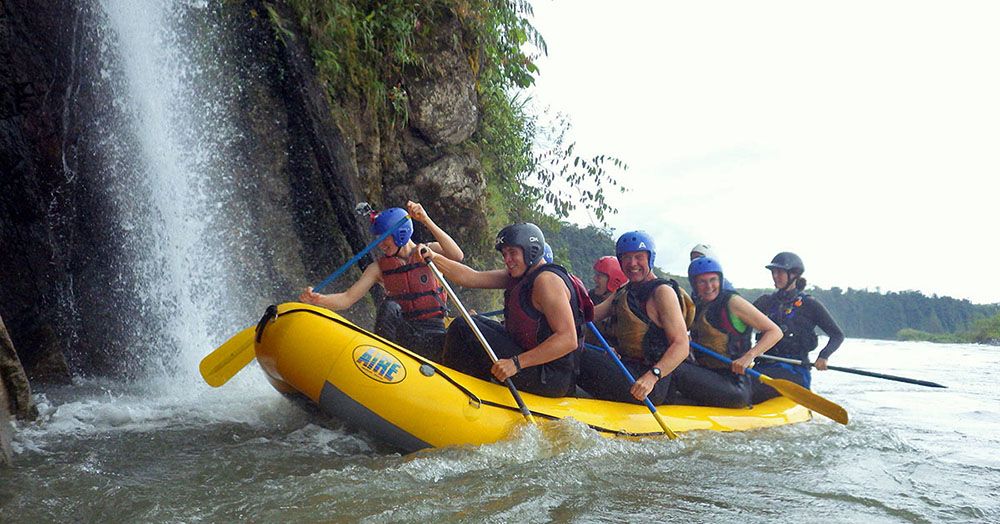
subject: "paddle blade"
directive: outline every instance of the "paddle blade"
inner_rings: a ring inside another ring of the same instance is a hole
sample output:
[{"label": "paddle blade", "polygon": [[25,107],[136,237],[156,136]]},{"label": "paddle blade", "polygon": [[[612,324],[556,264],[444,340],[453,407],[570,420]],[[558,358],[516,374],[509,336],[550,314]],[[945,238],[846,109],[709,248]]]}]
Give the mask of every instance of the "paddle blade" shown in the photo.
[{"label": "paddle blade", "polygon": [[673,440],[678,438],[675,432],[672,431],[666,424],[659,413],[655,409],[651,412],[660,426],[664,433],[669,439]]},{"label": "paddle blade", "polygon": [[199,369],[205,382],[213,387],[218,387],[224,384],[255,358],[254,348],[255,326],[251,326],[239,332],[200,361]]},{"label": "paddle blade", "polygon": [[758,377],[763,383],[773,388],[787,398],[813,411],[821,414],[841,424],[848,425],[848,414],[844,408],[791,381],[780,379],[774,379],[762,374]]}]

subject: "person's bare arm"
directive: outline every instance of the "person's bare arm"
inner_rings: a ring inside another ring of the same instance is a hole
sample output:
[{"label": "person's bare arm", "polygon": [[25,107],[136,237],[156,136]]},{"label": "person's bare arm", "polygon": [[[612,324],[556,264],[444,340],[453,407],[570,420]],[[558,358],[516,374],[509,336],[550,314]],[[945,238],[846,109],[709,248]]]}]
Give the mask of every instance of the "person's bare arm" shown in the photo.
[{"label": "person's bare arm", "polygon": [[443,255],[432,250],[422,243],[419,247],[421,257],[430,259],[450,282],[468,288],[493,289],[505,289],[510,278],[505,270],[477,271],[461,263],[450,259]]},{"label": "person's bare arm", "polygon": [[436,242],[428,243],[427,246],[432,250],[452,260],[461,262],[464,258],[464,253],[454,240],[431,219],[426,212],[421,204],[410,201],[407,201],[407,207],[408,213],[411,218],[423,224],[430,231]]},{"label": "person's bare arm", "polygon": [[733,362],[731,368],[734,373],[744,374],[747,368],[752,367],[755,358],[772,348],[783,336],[781,329],[763,313],[749,302],[739,296],[733,296],[728,303],[732,312],[746,324],[761,333],[756,343],[741,357]]},{"label": "person's bare arm", "polygon": [[351,286],[343,292],[331,294],[321,294],[313,292],[313,287],[306,288],[299,297],[299,301],[328,308],[333,311],[337,311],[349,308],[370,290],[372,286],[381,281],[381,272],[377,263],[371,263],[364,271],[359,279]]},{"label": "person's bare arm", "polygon": [[594,316],[593,321],[596,322],[606,319],[610,315],[613,301],[611,296],[600,303],[594,306]]},{"label": "person's bare arm", "polygon": [[[577,349],[578,341],[575,320],[570,301],[569,290],[561,278],[552,272],[545,272],[535,279],[532,295],[533,306],[543,314],[553,334],[537,346],[519,355],[518,359],[522,369],[547,363],[562,357]],[[512,359],[500,359],[493,366],[491,371],[498,380],[503,381],[516,374],[517,369]]]}]

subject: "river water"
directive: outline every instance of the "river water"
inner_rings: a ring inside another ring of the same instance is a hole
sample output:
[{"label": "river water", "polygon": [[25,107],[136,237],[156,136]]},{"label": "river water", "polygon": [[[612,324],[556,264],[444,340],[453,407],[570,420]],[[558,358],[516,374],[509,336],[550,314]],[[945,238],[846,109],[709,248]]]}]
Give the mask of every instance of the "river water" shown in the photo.
[{"label": "river water", "polygon": [[[1000,347],[848,340],[833,363],[937,381],[951,387],[941,390],[828,371],[813,379],[817,391],[847,408],[853,421],[846,427],[821,418],[803,424],[735,434],[689,433],[676,440],[608,441],[573,420],[523,428],[502,442],[484,446],[438,449],[402,456],[359,432],[287,400],[270,388],[255,363],[219,390],[207,387],[197,374],[197,361],[221,342],[233,318],[254,319],[257,299],[230,291],[255,288],[240,284],[235,275],[256,273],[220,239],[243,217],[225,191],[239,165],[226,148],[240,132],[229,124],[237,80],[219,81],[227,63],[214,53],[225,35],[213,23],[223,2],[196,0],[153,1],[97,0],[85,3],[99,26],[87,30],[104,85],[95,87],[113,100],[115,112],[97,125],[109,149],[96,156],[112,159],[106,167],[109,201],[120,203],[124,277],[146,293],[147,313],[137,322],[132,311],[116,321],[134,324],[133,354],[149,368],[132,382],[79,380],[71,386],[35,388],[41,419],[16,426],[14,467],[0,471],[0,522],[462,521],[696,521],[891,522],[1000,521]],[[240,237],[249,251],[266,244]]]},{"label": "river water", "polygon": [[944,383],[950,389],[935,389],[830,371],[814,375],[815,391],[846,407],[852,423],[844,427],[819,416],[809,423],[742,433],[686,433],[677,441],[655,438],[641,441],[607,440],[573,420],[520,429],[507,440],[485,446],[436,449],[401,456],[362,433],[286,399],[271,389],[254,363],[219,390],[202,384],[192,364],[174,375],[130,384],[90,381],[36,391],[42,414],[38,422],[16,427],[14,467],[0,475],[0,522],[97,521],[187,522],[200,521],[342,521],[575,522],[683,519],[687,521],[898,522],[1000,522],[1000,347],[877,341],[849,339],[835,356],[833,363]]}]

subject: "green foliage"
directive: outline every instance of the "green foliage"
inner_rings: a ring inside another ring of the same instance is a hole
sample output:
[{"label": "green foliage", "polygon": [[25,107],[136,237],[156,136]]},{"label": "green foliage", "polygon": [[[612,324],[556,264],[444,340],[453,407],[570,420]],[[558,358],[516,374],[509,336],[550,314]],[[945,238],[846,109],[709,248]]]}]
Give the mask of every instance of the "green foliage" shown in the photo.
[{"label": "green foliage", "polygon": [[987,344],[1000,345],[1000,312],[994,316],[977,320],[973,323],[972,327],[965,334],[969,342]]},{"label": "green foliage", "polygon": [[962,335],[953,333],[930,333],[910,328],[905,328],[898,331],[895,339],[905,341],[926,341],[938,343],[964,343],[969,342]]},{"label": "green foliage", "polygon": [[557,220],[566,218],[581,204],[603,225],[606,216],[617,211],[606,202],[605,189],[624,190],[607,169],[626,170],[626,164],[613,156],[599,155],[588,158],[574,154],[575,144],[566,142],[570,121],[561,117],[548,126],[529,107],[529,101],[518,91],[533,85],[538,70],[533,57],[523,50],[528,43],[541,53],[546,53],[546,42],[530,23],[531,5],[525,0],[469,2],[477,15],[462,16],[463,24],[470,29],[483,61],[476,66],[479,76],[478,89],[482,112],[481,128],[475,139],[479,149],[490,196],[491,230],[515,221],[546,222],[545,216],[552,215]]},{"label": "green foliage", "polygon": [[541,215],[551,215],[557,220],[568,218],[571,212],[582,206],[600,226],[606,226],[606,217],[618,211],[607,202],[608,191],[625,192],[612,172],[627,171],[627,165],[620,159],[605,154],[587,157],[576,154],[576,143],[568,143],[567,136],[571,128],[569,121],[561,116],[547,126],[528,109],[528,101],[504,90],[498,89],[481,93],[483,115],[481,131],[476,138],[482,153],[483,167],[494,204],[492,215],[498,219],[495,225],[517,221],[537,221]]},{"label": "green foliage", "polygon": [[[445,1],[393,0],[289,0],[288,4],[295,12],[307,35],[319,76],[333,96],[350,96],[362,98],[373,111],[390,122],[407,117],[407,98],[401,84],[405,69],[409,67],[423,67],[424,61],[415,48],[416,40],[427,33],[425,21],[433,19],[436,13],[454,3]],[[273,9],[269,8],[269,16],[279,32],[279,37],[288,38],[288,31]]]},{"label": "green foliage", "polygon": [[609,231],[593,226],[583,228],[567,223],[561,223],[559,228],[554,230],[543,229],[547,240],[554,252],[554,261],[570,270],[587,283],[592,273],[591,269],[595,261],[602,256],[615,255],[614,241]]},{"label": "green foliage", "polygon": [[930,333],[916,329],[906,328],[899,331],[896,338],[900,340],[910,340],[927,341],[941,343],[974,343],[1000,345],[1000,313],[990,317],[975,320],[970,328],[956,333]]},{"label": "green foliage", "polygon": [[[293,9],[308,38],[319,75],[333,98],[360,98],[372,112],[389,125],[407,121],[409,102],[405,87],[406,75],[425,65],[419,46],[443,20],[456,19],[463,30],[457,37],[468,54],[469,63],[478,80],[477,85],[482,118],[472,146],[478,149],[487,184],[491,231],[515,220],[554,223],[582,205],[603,226],[606,216],[617,211],[606,202],[606,190],[624,191],[610,171],[628,169],[622,161],[609,155],[576,155],[574,144],[568,142],[569,122],[564,117],[545,125],[530,109],[520,90],[532,86],[539,71],[534,59],[546,52],[546,43],[529,21],[533,8],[528,0],[288,0],[288,5]],[[294,36],[271,6],[266,7],[279,39],[283,41]]]}]

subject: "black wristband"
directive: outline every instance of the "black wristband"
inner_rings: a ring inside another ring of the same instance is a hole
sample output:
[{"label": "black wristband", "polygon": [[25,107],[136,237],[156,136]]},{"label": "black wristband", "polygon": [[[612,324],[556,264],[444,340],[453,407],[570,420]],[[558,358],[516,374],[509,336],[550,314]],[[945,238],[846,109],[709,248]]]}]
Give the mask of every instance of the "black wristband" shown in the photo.
[{"label": "black wristband", "polygon": [[514,363],[517,371],[520,372],[522,369],[521,365],[519,361],[519,355],[514,355],[511,359]]}]

